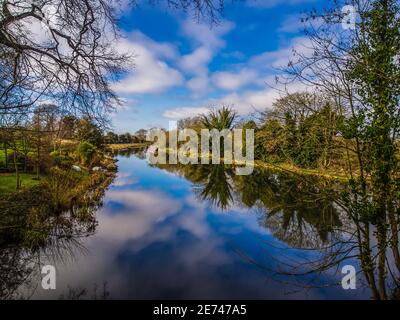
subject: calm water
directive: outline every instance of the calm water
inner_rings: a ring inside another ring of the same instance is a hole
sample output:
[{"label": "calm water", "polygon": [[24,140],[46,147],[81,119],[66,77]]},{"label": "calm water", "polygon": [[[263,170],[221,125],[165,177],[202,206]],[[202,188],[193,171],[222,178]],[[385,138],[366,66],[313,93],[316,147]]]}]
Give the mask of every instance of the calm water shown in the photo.
[{"label": "calm water", "polygon": [[[235,177],[229,168],[221,166],[168,167],[162,168],[152,167],[144,160],[133,156],[119,156],[119,175],[104,196],[104,204],[98,211],[96,216],[98,224],[93,235],[77,238],[66,248],[59,250],[58,254],[42,254],[42,264],[51,263],[57,267],[57,290],[45,291],[41,289],[38,275],[31,274],[30,286],[23,284],[19,290],[29,297],[37,299],[68,297],[81,294],[87,298],[98,297],[106,291],[110,299],[127,298],[167,298],[192,299],[196,298],[247,299],[348,299],[370,298],[370,292],[363,286],[357,290],[343,290],[340,285],[341,277],[340,265],[329,266],[319,273],[315,261],[322,263],[329,244],[345,235],[334,230],[346,228],[346,223],[330,192],[324,193],[312,182],[297,181],[285,175],[268,172],[256,172],[250,177]],[[358,262],[354,259],[347,259],[344,264],[353,264],[358,270]],[[364,278],[359,274],[359,282]]]}]

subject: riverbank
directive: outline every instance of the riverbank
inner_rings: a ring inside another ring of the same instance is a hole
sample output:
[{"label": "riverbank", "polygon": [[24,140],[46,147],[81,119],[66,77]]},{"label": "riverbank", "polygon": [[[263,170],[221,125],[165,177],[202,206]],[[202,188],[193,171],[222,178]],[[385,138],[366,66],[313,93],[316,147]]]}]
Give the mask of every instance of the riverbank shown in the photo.
[{"label": "riverbank", "polygon": [[29,173],[20,173],[19,177],[21,181],[21,186],[19,190],[16,190],[16,178],[15,173],[8,173],[0,174],[0,199],[12,198],[14,193],[15,194],[27,192],[34,188],[42,189],[45,191],[50,188],[65,188],[64,193],[68,195],[71,199],[76,199],[84,195],[87,188],[92,189],[98,186],[101,187],[107,187],[115,177],[118,168],[116,164],[117,160],[110,157],[106,157],[103,161],[104,166],[95,168],[96,170],[91,169],[80,166],[74,166],[80,170],[77,170],[72,168],[68,169],[56,167],[51,168],[47,175],[41,175],[40,180],[36,179],[36,175]]},{"label": "riverbank", "polygon": [[[262,168],[275,170],[277,171],[289,173],[306,176],[314,176],[326,179],[339,181],[342,182],[348,182],[350,179],[350,173],[343,168],[322,169],[318,168],[312,169],[301,168],[288,163],[270,163],[260,160],[254,160],[254,166],[257,168]],[[237,161],[233,160],[233,164],[240,165],[246,164],[242,161]],[[172,151],[169,147],[164,150],[168,154]],[[201,160],[202,156],[199,155],[199,163]],[[220,158],[220,161],[223,162],[224,158]],[[358,175],[354,172],[353,175],[355,177]],[[209,154],[209,159],[211,159],[211,154]]]},{"label": "riverbank", "polygon": [[[61,140],[59,147],[55,152],[50,150],[41,153],[40,176],[37,178],[37,163],[31,152],[29,157],[23,158],[19,153],[18,164],[18,171],[15,170],[12,157],[8,159],[8,166],[4,166],[5,159],[1,159],[3,166],[0,171],[0,196],[6,195],[34,187],[39,186],[48,179],[49,173],[54,169],[59,169],[66,172],[71,171],[81,172],[84,175],[99,171],[104,172],[108,171],[113,172],[117,170],[116,161],[110,151],[103,147],[96,147],[86,142],[80,143],[74,140]],[[14,154],[9,153],[9,156]],[[3,158],[5,153],[3,152]]]},{"label": "riverbank", "polygon": [[149,143],[133,143],[129,144],[108,144],[105,146],[106,150],[113,152],[123,151],[127,151],[133,149],[138,149],[146,147],[150,145]]},{"label": "riverbank", "polygon": [[[290,164],[284,163],[272,164],[274,163],[269,163],[259,160],[255,160],[255,167],[270,169],[285,172],[302,175],[315,176],[320,177],[326,179],[335,180],[344,182],[348,182],[350,179],[349,173],[342,169],[338,170],[328,169],[324,170],[318,169],[310,169],[300,168]],[[356,176],[355,174],[352,175]]]},{"label": "riverbank", "polygon": [[[82,232],[90,232],[95,229],[97,222],[94,214],[100,205],[105,192],[115,178],[117,170],[108,170],[104,168],[97,171],[83,169],[79,171],[54,167],[34,186],[26,187],[10,193],[4,193],[0,195],[0,210],[2,214],[0,218],[0,239],[8,239],[12,243],[32,248],[44,247],[58,231],[61,237],[68,236],[75,225],[82,225]],[[116,160],[112,159],[113,163],[116,169]]]}]

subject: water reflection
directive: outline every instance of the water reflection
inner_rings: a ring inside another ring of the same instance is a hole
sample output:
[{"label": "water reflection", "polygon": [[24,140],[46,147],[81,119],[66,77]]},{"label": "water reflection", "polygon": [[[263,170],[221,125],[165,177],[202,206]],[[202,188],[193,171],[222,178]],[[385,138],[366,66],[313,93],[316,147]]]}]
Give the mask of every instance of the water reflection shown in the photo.
[{"label": "water reflection", "polygon": [[37,280],[40,276],[41,268],[47,263],[64,263],[74,260],[75,255],[86,251],[82,240],[95,234],[97,226],[96,213],[102,203],[101,201],[105,190],[96,188],[88,190],[86,196],[79,200],[79,206],[75,205],[66,210],[58,211],[56,206],[51,210],[52,203],[49,203],[48,194],[44,195],[42,187],[35,187],[0,199],[0,300],[30,298],[39,284]]},{"label": "water reflection", "polygon": [[399,216],[390,218],[390,214],[380,223],[373,223],[361,215],[355,216],[354,207],[350,207],[343,196],[348,186],[316,178],[257,168],[251,176],[235,176],[233,168],[222,165],[174,166],[162,165],[163,169],[178,173],[193,182],[193,189],[200,199],[207,200],[224,210],[236,205],[250,209],[257,208],[262,212],[259,221],[260,225],[266,228],[278,239],[284,242],[292,248],[313,249],[319,254],[313,259],[280,255],[277,269],[273,270],[250,259],[249,261],[274,274],[296,276],[317,275],[313,280],[308,279],[307,284],[301,283],[296,285],[306,288],[314,288],[331,285],[340,285],[340,281],[329,284],[321,282],[318,275],[332,271],[339,273],[339,267],[347,263],[360,265],[359,283],[369,288],[374,299],[398,298],[400,283],[400,260],[398,250],[398,233]]},{"label": "water reflection", "polygon": [[[9,299],[25,299],[30,297],[35,291],[39,284],[37,279],[39,278],[41,269],[46,263],[65,263],[68,261],[73,261],[75,255],[85,251],[84,247],[81,240],[94,234],[97,224],[93,214],[98,207],[92,207],[89,213],[87,207],[84,215],[82,212],[70,212],[54,217],[48,217],[43,223],[42,227],[33,229],[25,225],[16,219],[14,215],[3,215],[2,218],[8,220],[6,225],[2,219],[0,226],[0,300]],[[22,220],[36,219],[36,217],[31,217],[36,213],[30,212]]]},{"label": "water reflection", "polygon": [[[156,298],[295,299],[299,298],[330,299],[380,298],[383,284],[389,298],[396,298],[398,270],[388,237],[385,269],[390,267],[383,277],[379,256],[376,228],[367,223],[354,219],[342,199],[346,186],[338,183],[271,170],[255,170],[251,176],[236,176],[232,167],[221,165],[182,166],[178,165],[151,166],[146,163],[144,150],[119,153],[119,174],[112,187],[107,191],[103,200],[104,206],[97,208],[96,214],[82,215],[73,212],[48,221],[46,241],[36,248],[28,246],[19,233],[10,232],[10,222],[3,218],[0,227],[0,298],[30,297],[40,299],[75,298],[105,284],[107,298]],[[40,289],[40,266],[46,263],[54,264],[57,269],[57,290],[51,292]],[[350,264],[357,268],[357,290],[343,290],[340,284],[342,278],[341,265]],[[82,298],[93,298],[93,294],[87,294]]]},{"label": "water reflection", "polygon": [[257,208],[264,213],[260,218],[260,224],[271,230],[275,237],[293,247],[304,248],[319,248],[330,241],[331,237],[342,228],[343,212],[336,204],[341,186],[314,178],[307,178],[270,170],[255,170],[251,176],[237,176],[233,167],[222,165],[195,165],[191,166],[173,165],[159,165],[159,167],[182,176],[193,183],[193,190],[200,200],[207,200],[215,206],[223,210],[227,210],[231,207],[238,206],[248,209]]}]

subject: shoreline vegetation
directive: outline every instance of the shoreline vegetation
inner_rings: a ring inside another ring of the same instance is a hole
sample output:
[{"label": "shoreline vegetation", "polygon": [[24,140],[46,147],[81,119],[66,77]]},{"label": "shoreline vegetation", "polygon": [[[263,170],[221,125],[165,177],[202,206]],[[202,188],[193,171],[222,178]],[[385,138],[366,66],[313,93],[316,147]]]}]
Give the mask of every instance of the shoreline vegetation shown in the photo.
[{"label": "shoreline vegetation", "polygon": [[[33,249],[45,247],[56,235],[57,239],[71,236],[75,231],[89,233],[94,230],[97,223],[95,215],[97,208],[102,205],[102,199],[106,190],[115,178],[118,168],[116,164],[117,161],[105,146],[102,129],[86,118],[60,117],[52,106],[42,107],[24,127],[1,131],[3,150],[0,168],[0,242],[6,241],[7,246],[21,246]],[[76,230],[76,225],[83,226]]]},{"label": "shoreline vegetation", "polygon": [[[351,179],[351,175],[343,168],[331,168],[327,169],[315,168],[302,168],[293,164],[285,162],[276,163],[255,159],[254,162],[254,168],[262,168],[272,170],[279,172],[284,172],[292,174],[307,176],[311,176],[318,177],[322,179],[335,180],[343,182],[347,182]],[[232,160],[232,165],[244,165],[244,162]],[[172,149],[166,147],[165,151],[168,155]],[[357,173],[356,171],[352,173],[353,177],[357,177]],[[221,156],[220,160],[222,165],[224,160]],[[201,161],[201,156],[199,156],[199,161]],[[209,158],[211,159],[211,154],[209,154]],[[369,180],[368,176],[366,180]]]},{"label": "shoreline vegetation", "polygon": [[[119,152],[145,147],[147,143],[140,141],[133,143],[121,143],[109,144],[105,141],[103,132],[95,125],[86,119],[73,121],[73,125],[67,129],[62,125],[72,119],[62,119],[58,121],[59,130],[58,137],[53,137],[54,132],[48,133],[41,132],[41,142],[35,141],[36,136],[27,134],[22,128],[17,136],[10,136],[10,140],[5,140],[0,167],[0,224],[0,244],[5,239],[8,247],[22,247],[32,250],[43,248],[56,239],[67,239],[80,234],[89,235],[95,231],[97,225],[96,212],[101,205],[105,192],[114,180],[118,170],[116,155]],[[49,125],[43,122],[43,127]]]},{"label": "shoreline vegetation", "polygon": [[142,143],[128,143],[114,144],[108,144],[105,146],[106,150],[108,150],[112,152],[127,151],[133,149],[138,149],[146,147],[150,145],[149,143],[144,142]]},{"label": "shoreline vegetation", "polygon": [[[0,194],[0,210],[2,214],[0,218],[0,239],[8,239],[8,245],[14,244],[32,249],[37,249],[46,246],[55,236],[59,239],[71,236],[75,231],[76,225],[82,225],[82,232],[89,233],[94,230],[97,223],[95,215],[97,209],[100,205],[105,192],[115,178],[117,170],[116,160],[104,154],[104,162],[105,166],[102,170],[96,171],[85,169],[78,171],[57,167],[52,167],[47,174],[39,180],[32,180],[33,183],[13,192],[7,192]],[[3,182],[4,177],[0,176]]]},{"label": "shoreline vegetation", "polygon": [[74,171],[82,175],[89,175],[95,172],[113,172],[118,170],[113,157],[116,152],[145,147],[147,143],[145,137],[146,130],[142,129],[135,134],[126,133],[118,135],[112,132],[105,132],[103,128],[87,117],[78,118],[73,116],[62,116],[54,105],[45,105],[34,111],[34,115],[22,126],[15,128],[0,128],[0,141],[1,145],[0,158],[0,197],[36,186],[40,186],[42,182],[47,180],[53,169],[59,169],[66,172]]},{"label": "shoreline vegetation", "polygon": [[329,170],[322,170],[318,168],[314,169],[310,169],[302,168],[296,166],[288,163],[270,163],[259,160],[255,160],[255,167],[257,167],[279,171],[295,174],[304,175],[314,176],[319,177],[325,179],[342,181],[343,182],[347,182],[351,179],[348,173],[342,169],[340,170],[331,169]]}]

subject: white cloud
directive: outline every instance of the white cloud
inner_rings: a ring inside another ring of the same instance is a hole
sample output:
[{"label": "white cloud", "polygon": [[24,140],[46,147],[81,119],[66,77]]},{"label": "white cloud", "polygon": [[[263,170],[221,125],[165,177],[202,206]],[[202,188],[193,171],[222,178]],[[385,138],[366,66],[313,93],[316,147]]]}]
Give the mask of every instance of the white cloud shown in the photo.
[{"label": "white cloud", "polygon": [[195,116],[209,112],[209,108],[205,107],[177,107],[179,108],[175,108],[168,110],[166,110],[163,114],[163,116],[169,119],[173,119],[177,120]]},{"label": "white cloud", "polygon": [[[128,236],[130,239],[139,238],[145,234],[157,223],[169,217],[177,214],[181,208],[182,204],[161,191],[155,190],[110,190],[107,196],[108,201],[124,204],[124,208],[120,210],[118,215],[101,215],[99,218],[99,232],[101,232],[102,236],[114,241],[125,240]],[[159,200],[156,204],[154,201],[154,196]]]},{"label": "white cloud", "polygon": [[212,79],[214,85],[219,88],[226,90],[236,90],[244,86],[257,81],[258,75],[256,71],[247,69],[243,69],[236,73],[230,72],[217,72],[213,74]]},{"label": "white cloud", "polygon": [[234,93],[226,96],[221,99],[220,105],[230,105],[237,111],[239,115],[244,115],[258,111],[263,111],[272,107],[273,102],[279,97],[279,91],[270,88],[262,90],[246,91],[245,93],[241,94]]},{"label": "white cloud", "polygon": [[180,64],[182,69],[186,71],[187,73],[192,74],[204,73],[208,73],[208,65],[210,61],[211,61],[213,57],[213,53],[211,49],[204,47],[199,47],[191,53],[182,57],[182,60]]},{"label": "white cloud", "polygon": [[137,44],[141,45],[146,48],[159,58],[176,59],[180,56],[175,46],[170,43],[164,42],[157,42],[147,36],[139,31],[135,31],[130,34],[129,39],[133,42]]},{"label": "white cloud", "polygon": [[293,59],[295,50],[298,53],[307,55],[313,52],[309,39],[305,37],[297,37],[292,39],[290,45],[284,48],[274,51],[267,51],[251,58],[249,64],[253,67],[259,69],[276,69],[281,68],[287,66],[289,61]]},{"label": "white cloud", "polygon": [[237,112],[241,115],[245,115],[259,111],[263,111],[267,109],[271,109],[274,102],[284,94],[288,93],[292,93],[300,91],[303,91],[307,89],[305,85],[301,83],[297,82],[290,83],[289,85],[276,84],[272,81],[272,77],[266,77],[266,86],[269,85],[270,86],[266,88],[261,90],[248,90],[241,94],[234,93],[224,97],[219,100],[219,105],[232,105]]},{"label": "white cloud", "polygon": [[[195,50],[185,55],[181,56],[176,47],[169,43],[160,43],[155,41],[138,31],[131,32],[118,42],[117,47],[120,52],[133,52],[135,56],[135,67],[125,78],[114,84],[113,88],[119,93],[131,94],[158,93],[173,87],[185,84],[187,88],[193,92],[194,97],[199,97],[210,91],[210,83],[208,66],[217,52],[225,46],[225,41],[221,38],[234,27],[233,23],[228,21],[224,21],[217,26],[211,28],[209,24],[201,24],[187,18],[182,25],[182,32],[193,44]],[[176,64],[179,70],[172,67],[171,64]],[[183,74],[189,77],[186,82]]]},{"label": "white cloud", "polygon": [[[192,117],[201,114],[207,113],[209,109],[209,106],[221,107],[227,105],[233,108],[240,115],[246,115],[272,108],[273,103],[285,92],[290,93],[306,90],[305,84],[297,83],[293,83],[286,87],[282,85],[278,85],[259,90],[248,90],[242,93],[235,92],[218,99],[211,99],[204,102],[202,106],[192,107],[179,107],[170,109],[164,112],[163,116],[172,119],[180,119],[188,117]],[[268,82],[272,79],[270,78],[266,78]]]},{"label": "white cloud", "polygon": [[139,182],[138,178],[134,177],[132,174],[128,173],[119,173],[117,177],[113,182],[113,186],[120,187],[136,184]]},{"label": "white cloud", "polygon": [[206,23],[200,23],[192,19],[188,19],[184,21],[182,27],[182,31],[184,35],[185,35],[193,41],[195,45],[199,45],[203,47],[209,48],[213,50],[218,50],[225,46],[225,41],[221,38],[226,34],[231,31],[234,27],[234,23],[225,20],[215,26],[211,26]]},{"label": "white cloud", "polygon": [[159,44],[138,32],[134,32],[118,42],[117,47],[118,51],[126,53],[127,52],[135,54],[135,66],[127,77],[114,84],[113,89],[120,93],[131,93],[135,94],[150,93],[156,93],[164,91],[172,87],[180,85],[184,83],[184,79],[181,73],[168,65],[162,58],[175,58],[176,54],[173,47],[167,44]]},{"label": "white cloud", "polygon": [[137,112],[137,108],[138,101],[133,98],[119,97],[119,103],[115,103],[113,104],[114,110],[111,114],[111,117],[115,119],[119,114],[121,112],[128,111],[132,113],[136,113]]},{"label": "white cloud", "polygon": [[209,91],[209,78],[207,73],[204,73],[192,78],[191,79],[187,81],[187,87],[193,92],[193,96],[196,98],[201,96],[205,94]]},{"label": "white cloud", "polygon": [[[172,87],[184,85],[193,93],[192,98],[196,98],[197,102],[186,105],[178,105],[167,110],[163,113],[163,117],[176,120],[208,112],[210,106],[219,107],[223,105],[231,105],[241,116],[271,108],[273,103],[285,89],[281,86],[278,90],[271,88],[266,84],[274,85],[273,78],[277,68],[286,66],[293,55],[294,50],[303,54],[311,53],[309,39],[302,37],[293,38],[288,45],[273,51],[268,51],[252,57],[245,62],[235,65],[233,70],[219,71],[210,74],[209,65],[213,59],[225,46],[224,36],[233,29],[234,24],[228,21],[223,21],[219,26],[212,28],[207,24],[199,24],[191,20],[185,20],[182,24],[182,33],[189,38],[193,46],[193,50],[182,57],[176,47],[169,43],[159,43],[139,32],[133,32],[128,35],[127,39],[121,40],[118,46],[123,52],[129,50],[135,53],[135,63],[136,67],[129,76],[114,86],[118,91],[124,93],[152,93],[164,91]],[[211,92],[215,89],[221,89],[226,91],[226,95],[219,98],[208,98],[204,95]],[[282,32],[292,32],[296,25],[294,16],[287,19],[292,25],[287,25],[285,30],[281,26]],[[292,92],[305,89],[299,85],[292,84],[288,90]]]},{"label": "white cloud", "polygon": [[182,25],[182,33],[191,40],[195,48],[191,53],[183,56],[180,65],[181,70],[186,74],[190,75],[191,77],[187,82],[187,88],[193,92],[195,97],[203,95],[209,91],[209,83],[210,85],[208,66],[214,57],[221,49],[225,47],[225,41],[221,38],[234,28],[234,23],[227,21],[222,21],[219,25],[212,27],[208,24],[199,23],[190,19],[186,19]]},{"label": "white cloud", "polygon": [[[286,66],[293,55],[294,50],[299,53],[307,55],[313,53],[308,38],[299,37],[292,40],[289,46],[273,51],[268,51],[256,56],[250,58],[245,67],[236,72],[217,72],[212,75],[212,84],[217,87],[229,91],[233,91],[225,96],[217,99],[209,99],[200,104],[195,107],[178,107],[170,109],[164,112],[164,117],[172,119],[181,119],[187,117],[191,117],[208,111],[208,106],[220,107],[224,105],[228,105],[232,107],[237,111],[239,115],[245,115],[271,108],[274,102],[285,92],[292,93],[298,91],[302,91],[307,89],[305,85],[298,83],[292,83],[286,87],[275,83],[275,76],[276,72],[270,73],[275,68]],[[249,84],[265,87],[262,89],[251,89],[241,92],[240,89]],[[193,88],[202,87],[206,85],[199,80],[199,83],[193,83]]]}]

